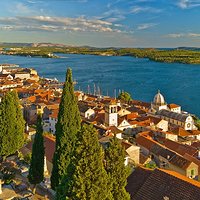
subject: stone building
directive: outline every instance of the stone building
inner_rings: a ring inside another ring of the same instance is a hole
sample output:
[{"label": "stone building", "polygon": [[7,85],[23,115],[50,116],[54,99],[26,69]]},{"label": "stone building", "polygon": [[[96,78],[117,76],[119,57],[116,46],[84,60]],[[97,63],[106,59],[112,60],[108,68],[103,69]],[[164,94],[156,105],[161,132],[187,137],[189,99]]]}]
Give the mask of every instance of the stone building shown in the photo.
[{"label": "stone building", "polygon": [[168,109],[167,104],[165,101],[164,97],[163,96],[160,92],[159,90],[158,92],[154,97],[154,99],[152,103],[151,104],[151,108],[150,112],[155,113],[160,110],[164,109]]},{"label": "stone building", "polygon": [[108,126],[114,126],[118,127],[118,115],[117,104],[115,100],[111,100],[110,102],[105,105],[105,125]]},{"label": "stone building", "polygon": [[181,127],[185,129],[186,130],[196,130],[196,126],[194,124],[194,120],[190,114],[178,113],[167,110],[166,110],[162,109],[164,110],[160,110],[155,114],[157,115],[162,119],[166,120],[170,123]]}]

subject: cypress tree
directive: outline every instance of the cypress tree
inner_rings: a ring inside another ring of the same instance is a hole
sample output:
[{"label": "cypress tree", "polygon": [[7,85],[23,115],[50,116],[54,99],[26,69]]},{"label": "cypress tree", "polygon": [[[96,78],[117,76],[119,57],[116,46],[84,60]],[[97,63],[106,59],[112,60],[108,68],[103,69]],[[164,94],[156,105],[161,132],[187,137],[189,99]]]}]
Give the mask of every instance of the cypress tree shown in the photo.
[{"label": "cypress tree", "polygon": [[128,172],[128,168],[124,165],[125,152],[121,145],[119,141],[115,136],[114,138],[112,138],[108,146],[105,151],[105,159],[106,161],[105,168],[109,176],[111,185],[111,192],[113,196],[114,200],[130,200],[130,196],[129,193],[126,192],[125,187],[127,183]]},{"label": "cypress tree", "polygon": [[24,133],[25,123],[20,106],[19,100],[16,92],[14,91],[10,91],[5,94],[0,104],[0,152],[0,156],[6,157],[9,155],[13,154],[23,146],[24,142]]},{"label": "cypress tree", "polygon": [[34,140],[32,147],[32,154],[31,161],[30,165],[28,178],[30,183],[35,185],[34,188],[34,194],[35,192],[35,186],[44,180],[44,153],[45,155],[44,142],[43,134],[42,119],[40,113],[37,118],[37,125],[36,132]]},{"label": "cypress tree", "polygon": [[108,178],[107,174],[103,165],[103,157],[104,157],[102,148],[98,141],[97,132],[95,128],[91,125],[83,125],[80,132],[78,134],[78,139],[74,156],[72,164],[72,168],[74,168],[73,174],[70,180],[62,180],[62,184],[57,188],[57,199],[60,200],[64,199],[75,200],[109,200],[113,199],[110,190],[108,182]]},{"label": "cypress tree", "polygon": [[80,129],[81,124],[80,126],[81,121],[80,114],[78,109],[77,102],[76,98],[74,94],[74,87],[72,77],[72,71],[71,69],[67,69],[66,80],[64,85],[60,104],[59,108],[58,121],[56,125],[56,133],[55,131],[56,138],[56,147],[53,159],[53,166],[51,178],[51,187],[55,190],[56,188],[60,183],[63,177],[64,176],[69,174],[70,173],[66,170],[68,169],[68,165],[71,163],[71,159],[73,155],[74,148],[76,141],[77,137],[77,133]]},{"label": "cypress tree", "polygon": [[21,111],[21,106],[19,100],[18,95],[16,91],[12,91],[12,93],[14,101],[14,105],[16,109],[16,118],[15,135],[15,140],[19,141],[18,142],[17,145],[18,147],[16,148],[20,149],[23,146],[24,142],[24,138],[25,122],[23,116],[22,109]]}]

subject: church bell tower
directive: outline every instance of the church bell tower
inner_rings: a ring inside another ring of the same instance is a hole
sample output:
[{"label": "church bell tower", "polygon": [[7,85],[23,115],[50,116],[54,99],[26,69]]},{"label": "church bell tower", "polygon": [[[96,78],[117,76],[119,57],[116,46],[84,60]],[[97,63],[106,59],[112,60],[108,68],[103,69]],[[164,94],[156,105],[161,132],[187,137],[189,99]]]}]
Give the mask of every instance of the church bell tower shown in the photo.
[{"label": "church bell tower", "polygon": [[116,126],[117,128],[118,124],[118,115],[117,108],[117,104],[115,100],[111,100],[108,104],[105,105],[105,125],[108,126]]}]

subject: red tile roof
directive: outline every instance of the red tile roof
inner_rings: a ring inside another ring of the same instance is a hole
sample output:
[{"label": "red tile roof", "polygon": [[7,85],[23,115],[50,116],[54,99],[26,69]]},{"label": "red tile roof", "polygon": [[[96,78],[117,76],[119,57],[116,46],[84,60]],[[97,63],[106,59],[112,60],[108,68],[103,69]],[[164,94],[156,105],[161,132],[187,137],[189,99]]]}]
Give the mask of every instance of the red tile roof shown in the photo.
[{"label": "red tile roof", "polygon": [[200,141],[196,142],[195,142],[190,145],[196,148],[199,149],[200,149]]},{"label": "red tile roof", "polygon": [[163,139],[163,142],[162,140],[163,145],[172,150],[183,156],[184,155],[187,153],[187,154],[192,155],[190,156],[196,155],[198,150],[194,147],[184,144],[179,143],[168,139]]},{"label": "red tile roof", "polygon": [[[55,150],[55,138],[47,135],[45,135],[44,138],[45,154],[46,157],[49,162],[52,162],[53,157]],[[26,145],[26,149],[27,147],[31,152],[32,150],[32,142],[30,142]]]},{"label": "red tile roof", "polygon": [[187,136],[191,135],[191,133],[190,133],[186,130],[181,127],[177,127],[173,130],[172,131],[173,133],[178,135],[179,136],[184,136],[182,137]]},{"label": "red tile roof", "polygon": [[171,103],[173,104],[168,104],[168,107],[171,109],[181,107],[179,105],[175,104]]},{"label": "red tile roof", "polygon": [[129,192],[131,196],[131,200],[165,200],[165,198],[171,200],[199,200],[200,198],[200,183],[197,181],[188,178],[175,172],[156,168],[153,172],[144,169],[144,168],[140,168],[133,171],[133,172],[128,178],[128,184],[126,188],[128,192]]},{"label": "red tile roof", "polygon": [[141,146],[149,150],[151,149],[154,144],[156,144],[158,143],[151,138],[152,137],[146,136],[140,136],[138,137],[137,137],[135,141],[137,145]]},{"label": "red tile roof", "polygon": [[[127,180],[128,184],[127,183],[126,189],[129,193],[131,197],[131,200],[133,199],[134,195],[136,195],[136,194],[143,185],[147,179],[151,175],[153,171],[146,168],[141,167],[137,167],[139,168],[136,168],[128,178]],[[141,198],[140,200],[142,200]]]},{"label": "red tile roof", "polygon": [[121,142],[122,147],[126,148],[125,149],[125,150],[131,147],[132,146],[134,146],[132,144],[126,141],[122,140],[120,140]]},{"label": "red tile roof", "polygon": [[59,109],[54,109],[53,111],[52,109],[52,113],[48,116],[55,119],[59,118],[58,117],[58,115]]},{"label": "red tile roof", "polygon": [[55,138],[51,137],[46,135],[45,137],[44,135],[44,139],[45,153],[46,157],[49,162],[52,162],[53,157],[55,150]]}]

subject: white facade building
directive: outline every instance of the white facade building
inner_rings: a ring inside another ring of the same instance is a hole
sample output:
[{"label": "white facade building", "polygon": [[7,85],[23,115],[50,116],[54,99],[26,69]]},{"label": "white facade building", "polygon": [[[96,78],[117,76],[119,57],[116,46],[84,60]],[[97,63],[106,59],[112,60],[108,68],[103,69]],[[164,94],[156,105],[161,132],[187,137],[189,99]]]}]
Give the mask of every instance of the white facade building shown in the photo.
[{"label": "white facade building", "polygon": [[185,129],[186,130],[195,130],[196,128],[195,124],[194,126],[194,121],[191,115],[187,114],[177,113],[167,110],[161,110],[156,113],[160,118],[161,118],[168,121],[170,123],[181,127]]},{"label": "white facade building", "polygon": [[167,107],[167,103],[166,103],[164,98],[162,94],[161,94],[159,90],[158,92],[155,96],[153,102],[152,104],[151,102],[151,112],[155,113],[156,112],[163,109],[168,109]]}]

